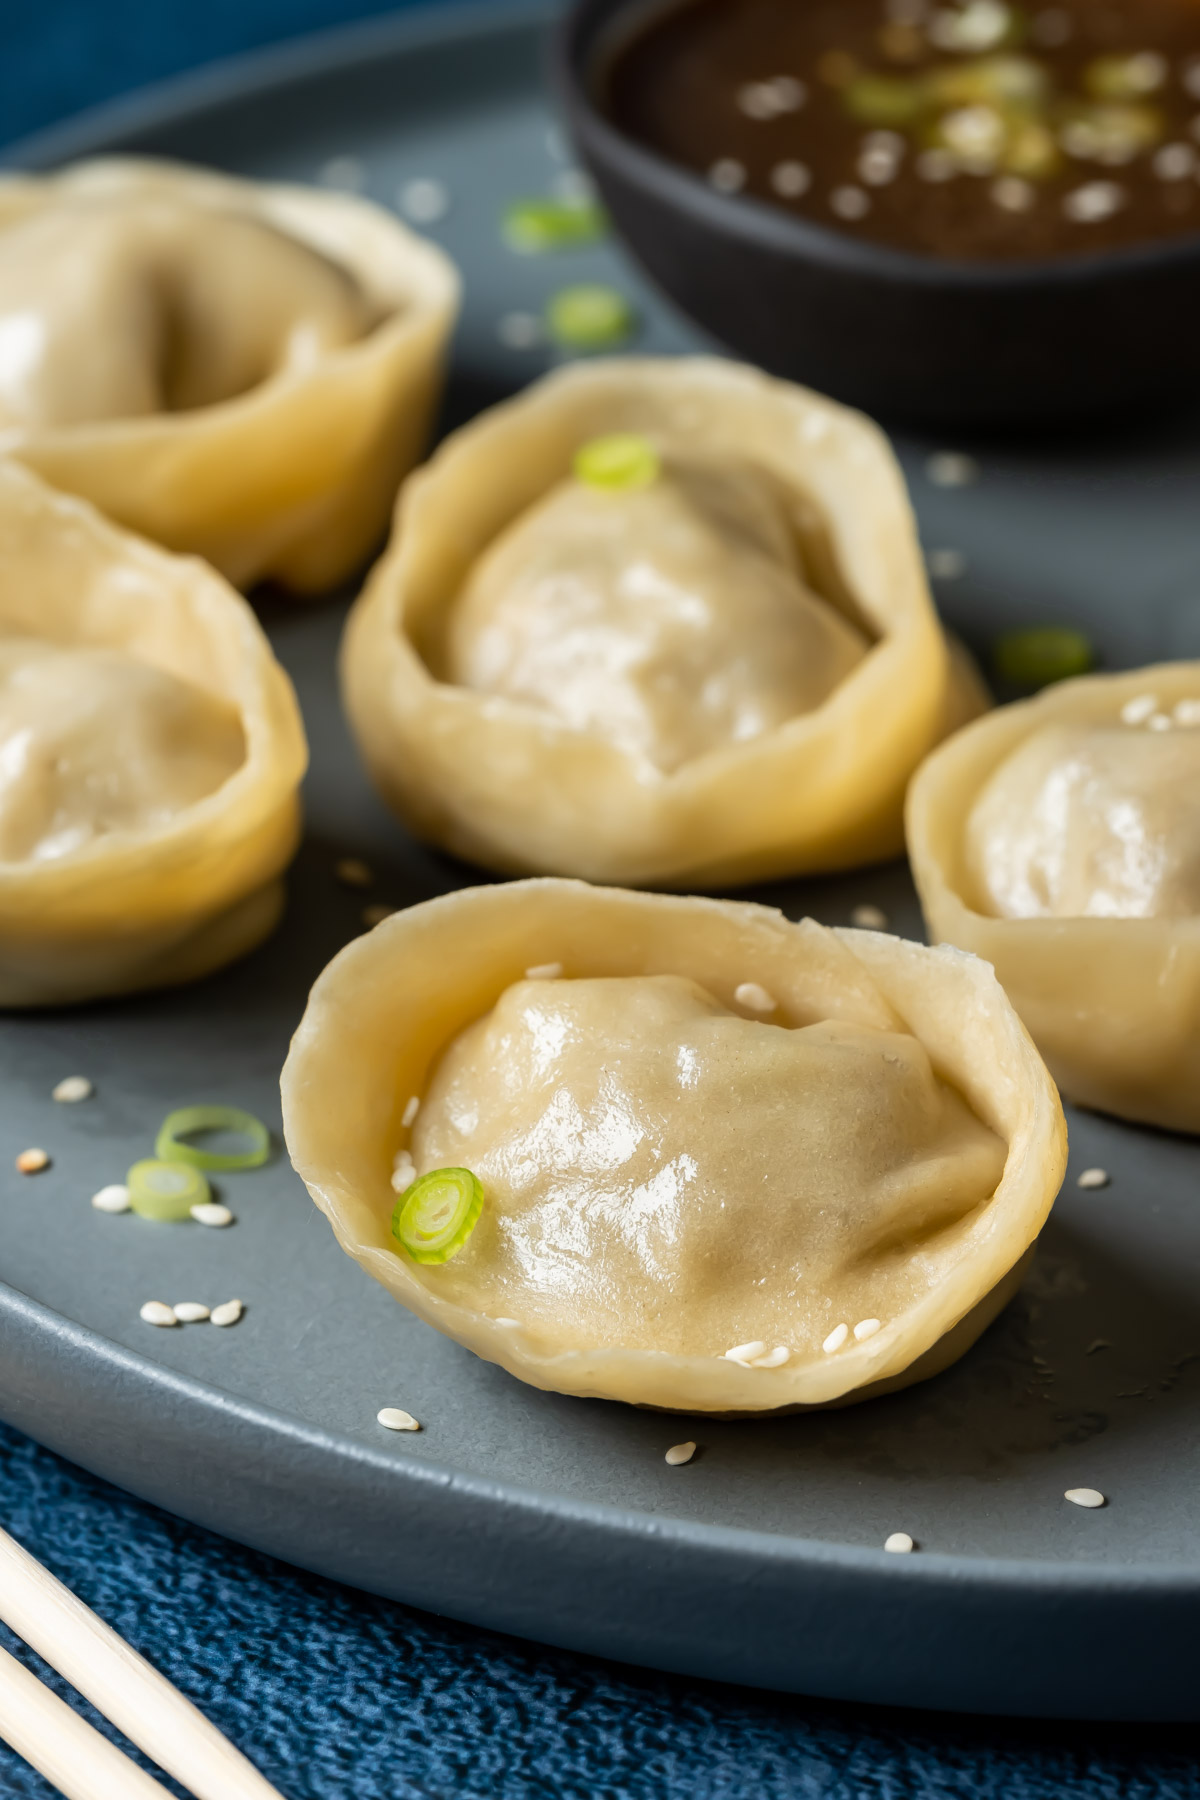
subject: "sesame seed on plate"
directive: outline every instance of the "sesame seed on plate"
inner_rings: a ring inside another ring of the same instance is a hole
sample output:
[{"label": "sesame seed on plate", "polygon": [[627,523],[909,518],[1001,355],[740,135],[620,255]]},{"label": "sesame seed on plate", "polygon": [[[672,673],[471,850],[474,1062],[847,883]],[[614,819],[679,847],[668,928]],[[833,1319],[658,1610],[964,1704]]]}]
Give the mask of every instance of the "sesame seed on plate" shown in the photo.
[{"label": "sesame seed on plate", "polygon": [[671,1447],[666,1451],[664,1459],[669,1466],[680,1466],[691,1461],[694,1456],[697,1447],[695,1441],[687,1441]]},{"label": "sesame seed on plate", "polygon": [[811,171],[805,164],[793,159],[785,159],[774,166],[770,174],[770,183],[775,192],[786,199],[798,198],[809,190],[812,180]]},{"label": "sesame seed on plate", "polygon": [[23,1151],[15,1158],[15,1165],[18,1171],[25,1175],[40,1173],[50,1165],[51,1159],[44,1149],[34,1147]]},{"label": "sesame seed on plate", "polygon": [[177,1326],[178,1321],[172,1307],[163,1302],[152,1300],[141,1305],[139,1316],[143,1322],[157,1327],[166,1328]]},{"label": "sesame seed on plate", "polygon": [[1135,726],[1143,723],[1159,709],[1156,695],[1144,694],[1133,698],[1122,707],[1120,715],[1122,722]]},{"label": "sesame seed on plate", "polygon": [[884,1543],[884,1550],[891,1553],[900,1554],[912,1553],[916,1547],[914,1540],[909,1534],[902,1532],[896,1532],[889,1535]]},{"label": "sesame seed on plate", "polygon": [[1093,1488],[1082,1487],[1069,1489],[1064,1492],[1064,1498],[1072,1504],[1085,1509],[1097,1509],[1106,1505],[1106,1499],[1104,1495]]},{"label": "sesame seed on plate", "polygon": [[1167,731],[1172,728],[1172,720],[1170,716],[1164,713],[1155,713],[1146,721],[1148,730],[1159,732]]},{"label": "sesame seed on plate", "polygon": [[204,1304],[197,1302],[181,1302],[174,1305],[172,1309],[176,1320],[181,1324],[199,1323],[208,1321],[210,1317],[210,1309]]},{"label": "sesame seed on plate", "polygon": [[497,325],[497,334],[501,342],[510,349],[524,350],[536,347],[544,341],[545,329],[543,320],[536,314],[524,311],[512,311],[502,316]]},{"label": "sesame seed on plate", "polygon": [[839,1323],[823,1341],[822,1348],[826,1354],[832,1354],[839,1350],[845,1343],[849,1335],[849,1326],[845,1323]]},{"label": "sesame seed on plate", "polygon": [[1177,702],[1173,710],[1173,717],[1176,725],[1184,727],[1191,727],[1200,726],[1200,699],[1186,698]]},{"label": "sesame seed on plate", "polygon": [[361,915],[363,924],[369,929],[373,929],[395,913],[397,909],[391,905],[376,903],[366,906],[363,910]]},{"label": "sesame seed on plate", "polygon": [[742,982],[735,990],[734,999],[737,1004],[747,1010],[765,1015],[778,1010],[778,1003],[775,997],[763,986],[755,982]]},{"label": "sesame seed on plate", "polygon": [[401,1120],[402,1127],[406,1129],[410,1128],[416,1120],[420,1106],[420,1097],[414,1094],[410,1097],[405,1106]]},{"label": "sesame seed on plate", "polygon": [[94,1092],[94,1086],[90,1079],[81,1075],[65,1077],[52,1089],[52,1099],[59,1103],[70,1104],[81,1102],[91,1097]]},{"label": "sesame seed on plate", "polygon": [[881,1321],[876,1318],[867,1318],[856,1324],[854,1328],[854,1336],[857,1341],[864,1341],[878,1333],[881,1328]]},{"label": "sesame seed on plate", "polygon": [[411,1432],[421,1430],[420,1424],[412,1414],[403,1409],[388,1406],[380,1409],[376,1416],[379,1424],[389,1430]]},{"label": "sesame seed on plate", "polygon": [[930,575],[936,579],[951,580],[960,578],[966,571],[966,559],[962,552],[953,548],[936,548],[929,551],[927,558],[927,563]]},{"label": "sesame seed on plate", "polygon": [[869,903],[864,903],[854,907],[851,913],[851,922],[856,928],[877,931],[885,931],[889,924],[888,915],[879,907]]},{"label": "sesame seed on plate", "polygon": [[731,194],[741,190],[746,181],[746,170],[742,163],[732,158],[721,158],[712,164],[708,172],[709,183],[719,192]]},{"label": "sesame seed on plate", "polygon": [[1110,1184],[1110,1177],[1108,1172],[1101,1168],[1088,1168],[1081,1172],[1077,1179],[1076,1184],[1078,1188],[1086,1190],[1101,1189]]},{"label": "sesame seed on plate", "polygon": [[1032,209],[1036,202],[1037,194],[1034,184],[1020,177],[1008,175],[997,178],[992,184],[990,191],[993,202],[1003,210],[1015,214],[1023,213]]},{"label": "sesame seed on plate", "polygon": [[555,980],[561,977],[565,966],[560,962],[549,962],[542,964],[534,965],[524,970],[525,978],[529,980]]},{"label": "sesame seed on plate", "polygon": [[881,147],[871,147],[863,150],[858,160],[857,171],[860,181],[869,186],[884,186],[897,178],[900,166],[900,157],[895,153]]},{"label": "sesame seed on plate", "polygon": [[931,454],[927,459],[925,467],[927,477],[933,485],[944,488],[957,488],[971,485],[979,479],[980,471],[978,462],[970,454],[949,450],[942,450]]},{"label": "sesame seed on plate", "polygon": [[450,194],[445,184],[435,178],[417,177],[403,183],[398,194],[399,208],[410,221],[417,224],[431,224],[443,218],[450,209]]},{"label": "sesame seed on plate", "polygon": [[104,1213],[117,1214],[130,1210],[131,1203],[128,1186],[122,1183],[105,1185],[90,1198],[92,1207]]},{"label": "sesame seed on plate", "polygon": [[200,1225],[211,1228],[224,1228],[234,1223],[234,1216],[228,1207],[221,1203],[212,1201],[196,1204],[190,1208],[190,1216]]},{"label": "sesame seed on plate", "polygon": [[243,1302],[239,1299],[232,1299],[213,1308],[210,1315],[211,1321],[215,1326],[224,1327],[235,1325],[243,1315],[244,1309]]},{"label": "sesame seed on plate", "polygon": [[347,886],[358,888],[367,888],[373,883],[373,872],[366,862],[359,858],[349,857],[340,859],[335,866],[335,874],[338,881]]},{"label": "sesame seed on plate", "polygon": [[829,200],[831,210],[840,218],[849,222],[855,222],[862,219],[870,211],[871,203],[868,194],[860,187],[850,184],[843,184],[832,191]]},{"label": "sesame seed on plate", "polygon": [[724,1353],[724,1359],[733,1361],[747,1367],[766,1353],[767,1345],[762,1341],[751,1341],[733,1347]]},{"label": "sesame seed on plate", "polygon": [[1063,211],[1072,222],[1086,223],[1100,222],[1113,216],[1125,201],[1125,192],[1118,184],[1110,181],[1096,180],[1072,190],[1063,198]]},{"label": "sesame seed on plate", "polygon": [[1197,154],[1195,148],[1187,143],[1178,142],[1161,146],[1153,158],[1153,169],[1156,176],[1163,181],[1176,181],[1186,179],[1196,172],[1197,164]]}]

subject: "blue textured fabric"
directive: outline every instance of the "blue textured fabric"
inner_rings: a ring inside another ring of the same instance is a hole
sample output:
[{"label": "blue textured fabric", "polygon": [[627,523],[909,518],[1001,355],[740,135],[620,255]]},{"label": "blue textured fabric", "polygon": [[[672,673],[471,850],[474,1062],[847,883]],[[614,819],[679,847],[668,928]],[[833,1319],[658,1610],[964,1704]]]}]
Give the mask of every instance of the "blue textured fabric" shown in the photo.
[{"label": "blue textured fabric", "polygon": [[[794,1700],[640,1672],[480,1633],[305,1575],[143,1506],[10,1432],[0,1431],[0,1521],[207,1712],[291,1800],[769,1800],[1135,1800],[1180,1800],[1200,1794],[1195,1730],[975,1721]],[[0,1792],[6,1800],[50,1800],[48,1786],[0,1746]],[[46,1671],[0,1629],[0,1641]]]},{"label": "blue textured fabric", "polygon": [[[495,1638],[310,1578],[140,1505],[16,1436],[0,1429],[0,1521],[208,1712],[291,1800],[422,1800],[482,1796],[492,1800],[794,1800],[1180,1800],[1200,1794],[1194,1732],[938,1719],[788,1700],[646,1674]],[[0,60],[0,139],[10,139],[133,86],[272,39],[387,10],[387,0],[174,0],[7,0]],[[0,1797],[45,1800],[49,1787],[0,1745]],[[1,1629],[0,1641],[48,1674]]]}]

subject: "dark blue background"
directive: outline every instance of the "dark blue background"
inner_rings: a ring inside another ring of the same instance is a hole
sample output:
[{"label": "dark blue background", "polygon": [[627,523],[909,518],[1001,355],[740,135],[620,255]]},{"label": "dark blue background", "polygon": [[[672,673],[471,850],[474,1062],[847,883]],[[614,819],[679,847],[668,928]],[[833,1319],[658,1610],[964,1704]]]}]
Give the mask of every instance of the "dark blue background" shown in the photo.
[{"label": "dark blue background", "polygon": [[[1179,1800],[1200,1794],[1200,1763],[1194,1731],[960,1720],[850,1708],[747,1693],[633,1671],[491,1637],[310,1578],[143,1507],[0,1428],[0,1521],[211,1715],[291,1800],[444,1800],[550,1800],[950,1800]],[[6,141],[140,84],[285,36],[392,9],[363,0],[32,0],[3,0],[0,45],[0,140]],[[45,1800],[49,1787],[0,1745],[0,1792],[7,1800]],[[0,1641],[46,1671],[0,1628]]]}]

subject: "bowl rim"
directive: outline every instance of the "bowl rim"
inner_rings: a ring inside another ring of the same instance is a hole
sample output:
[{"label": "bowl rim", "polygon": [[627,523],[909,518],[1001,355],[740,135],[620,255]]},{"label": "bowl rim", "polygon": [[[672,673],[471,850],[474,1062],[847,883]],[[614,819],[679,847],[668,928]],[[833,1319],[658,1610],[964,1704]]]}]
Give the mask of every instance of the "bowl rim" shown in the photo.
[{"label": "bowl rim", "polygon": [[591,76],[602,38],[612,32],[621,16],[677,9],[688,0],[574,0],[561,15],[550,37],[549,56],[551,80],[576,140],[633,186],[646,190],[705,229],[759,249],[902,285],[968,290],[1075,289],[1092,287],[1106,278],[1113,281],[1193,267],[1200,279],[1200,227],[1184,236],[1109,250],[1016,262],[945,257],[851,237],[837,228],[795,217],[768,202],[749,196],[722,195],[695,173],[644,146],[612,124],[594,100]]}]

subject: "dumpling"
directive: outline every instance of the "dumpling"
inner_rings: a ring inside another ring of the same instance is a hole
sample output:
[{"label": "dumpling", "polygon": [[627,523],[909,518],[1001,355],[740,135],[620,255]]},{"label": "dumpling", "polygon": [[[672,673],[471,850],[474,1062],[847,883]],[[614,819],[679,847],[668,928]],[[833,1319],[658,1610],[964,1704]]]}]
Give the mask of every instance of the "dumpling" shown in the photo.
[{"label": "dumpling", "polygon": [[990,960],[1067,1095],[1085,1105],[1169,1128],[1200,1132],[1200,663],[1180,663],[1066,683],[972,725],[931,757],[914,782],[909,807],[909,850],[930,933]]},{"label": "dumpling", "polygon": [[662,886],[732,883],[869,862],[899,852],[904,785],[930,744],[987,703],[962,653],[950,652],[932,607],[902,481],[884,437],[861,416],[745,367],[699,358],[573,365],[456,433],[404,490],[393,540],[350,618],[342,656],[344,702],[371,775],[388,803],[419,834],[491,868]]},{"label": "dumpling", "polygon": [[196,978],[249,951],[275,927],[283,902],[282,875],[299,837],[298,786],[307,761],[303,731],[293,693],[250,609],[221,579],[195,559],[176,559],[114,528],[85,503],[53,491],[17,464],[0,462],[0,1007],[66,1003]]},{"label": "dumpling", "polygon": [[176,550],[197,551],[242,586],[269,576],[305,592],[326,588],[356,569],[381,533],[398,482],[420,455],[440,388],[443,355],[457,306],[457,276],[442,254],[367,201],[298,188],[260,185],[167,163],[114,160],[83,163],[50,178],[0,177],[0,453],[17,456],[56,485],[89,498],[116,520]]},{"label": "dumpling", "polygon": [[[931,1375],[964,1351],[1013,1293],[1063,1177],[1066,1132],[1053,1083],[989,969],[975,959],[866,932],[826,930],[755,905],[600,889],[569,881],[539,880],[458,892],[398,914],[342,951],[316,983],[282,1076],[285,1131],[293,1162],[349,1254],[425,1321],[537,1387],[664,1408],[735,1413],[845,1402]],[[419,1180],[444,1169],[483,1200],[473,1227],[446,1261],[415,1259],[392,1228]]]}]

